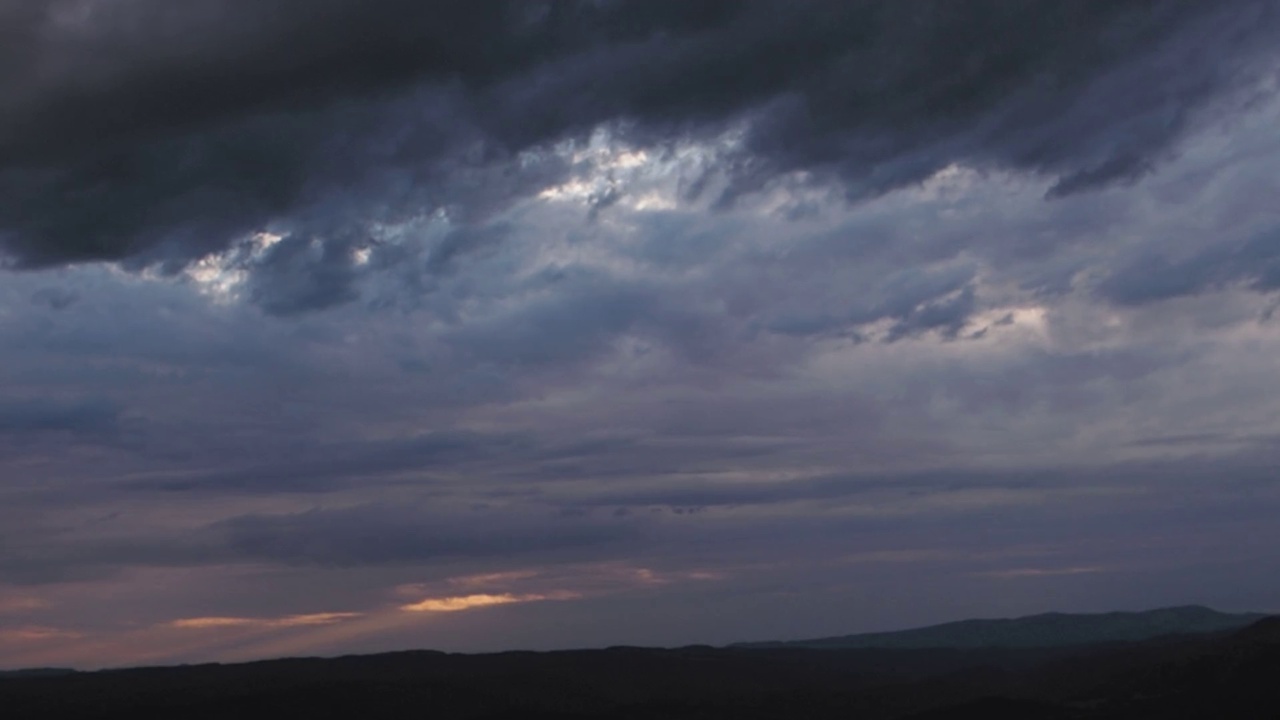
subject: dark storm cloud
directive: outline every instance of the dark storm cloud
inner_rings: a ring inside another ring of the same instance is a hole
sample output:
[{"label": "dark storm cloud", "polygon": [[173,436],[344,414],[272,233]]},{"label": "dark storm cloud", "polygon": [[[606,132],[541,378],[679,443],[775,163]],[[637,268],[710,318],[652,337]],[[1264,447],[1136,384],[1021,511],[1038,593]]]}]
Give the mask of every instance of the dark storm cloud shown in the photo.
[{"label": "dark storm cloud", "polygon": [[[464,227],[563,175],[565,161],[547,152],[548,142],[581,136],[603,124],[642,146],[715,136],[735,126],[743,130],[741,147],[714,170],[729,177],[725,200],[796,169],[840,180],[851,199],[874,195],[921,179],[954,162],[1031,172],[1053,178],[1055,195],[1136,177],[1168,155],[1206,103],[1249,84],[1256,54],[1275,26],[1275,7],[1253,0],[1223,2],[929,3],[670,1],[438,3],[266,0],[171,4],[150,0],[42,3],[6,1],[0,87],[8,101],[0,116],[0,242],[19,266],[43,266],[104,258],[175,268],[261,229],[288,237],[256,268],[253,296],[268,312],[287,314],[336,305],[355,297],[351,249],[371,244],[368,227],[445,209]],[[949,328],[957,307],[938,308],[908,325]]]}]

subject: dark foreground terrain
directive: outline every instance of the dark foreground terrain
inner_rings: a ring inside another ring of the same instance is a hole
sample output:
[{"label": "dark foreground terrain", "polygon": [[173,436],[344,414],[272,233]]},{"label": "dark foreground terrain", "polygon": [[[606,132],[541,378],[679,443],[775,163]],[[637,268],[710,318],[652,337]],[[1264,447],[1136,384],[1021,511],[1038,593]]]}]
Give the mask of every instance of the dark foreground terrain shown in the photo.
[{"label": "dark foreground terrain", "polygon": [[233,665],[207,665],[81,673],[0,676],[0,716],[9,720],[81,718],[307,718],[472,718],[489,720],[527,718],[911,718],[920,719],[973,718],[1034,720],[1038,718],[1280,718],[1280,616],[1229,633],[1066,648],[813,650],[692,647],[672,650],[617,648],[604,650],[476,655],[412,652],[332,659],[292,659]]}]

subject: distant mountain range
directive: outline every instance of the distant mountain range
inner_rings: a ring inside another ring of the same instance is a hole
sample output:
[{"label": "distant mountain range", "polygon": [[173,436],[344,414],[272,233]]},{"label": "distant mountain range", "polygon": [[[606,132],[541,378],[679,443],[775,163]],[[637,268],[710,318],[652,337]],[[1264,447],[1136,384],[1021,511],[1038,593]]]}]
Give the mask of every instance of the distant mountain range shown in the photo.
[{"label": "distant mountain range", "polygon": [[1117,642],[1135,642],[1173,635],[1198,635],[1238,630],[1267,616],[1259,613],[1222,613],[1203,606],[1183,606],[1138,612],[1113,612],[1098,614],[1049,613],[1009,619],[973,619],[900,631],[871,633],[803,640],[737,643],[730,647],[764,649],[793,648],[829,649],[902,649],[1049,648]]}]

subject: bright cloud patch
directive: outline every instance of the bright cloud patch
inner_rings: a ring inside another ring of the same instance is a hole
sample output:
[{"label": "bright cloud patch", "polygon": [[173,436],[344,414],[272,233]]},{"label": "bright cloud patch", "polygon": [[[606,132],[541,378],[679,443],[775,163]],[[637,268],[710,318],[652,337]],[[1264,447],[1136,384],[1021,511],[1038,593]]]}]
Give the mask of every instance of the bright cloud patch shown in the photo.
[{"label": "bright cloud patch", "polygon": [[516,595],[507,593],[499,594],[480,594],[434,598],[428,598],[416,603],[402,605],[400,609],[407,612],[455,612],[498,605],[555,600],[571,600],[581,596],[577,593],[566,591],[548,593]]}]

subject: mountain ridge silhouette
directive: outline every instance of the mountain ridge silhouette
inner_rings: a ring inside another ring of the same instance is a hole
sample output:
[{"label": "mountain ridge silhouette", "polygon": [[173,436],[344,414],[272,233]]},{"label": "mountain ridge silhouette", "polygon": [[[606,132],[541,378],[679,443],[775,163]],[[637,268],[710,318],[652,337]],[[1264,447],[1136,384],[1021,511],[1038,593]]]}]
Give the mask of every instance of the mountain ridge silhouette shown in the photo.
[{"label": "mountain ridge silhouette", "polygon": [[1101,613],[1073,613],[1051,612],[1012,618],[976,618],[901,630],[793,640],[732,643],[729,647],[742,649],[787,648],[835,649],[884,648],[911,649],[946,648],[1013,648],[1064,647],[1116,642],[1138,642],[1173,635],[1200,635],[1238,630],[1267,617],[1266,613],[1225,613],[1201,605],[1186,605],[1141,611],[1116,611]]}]

